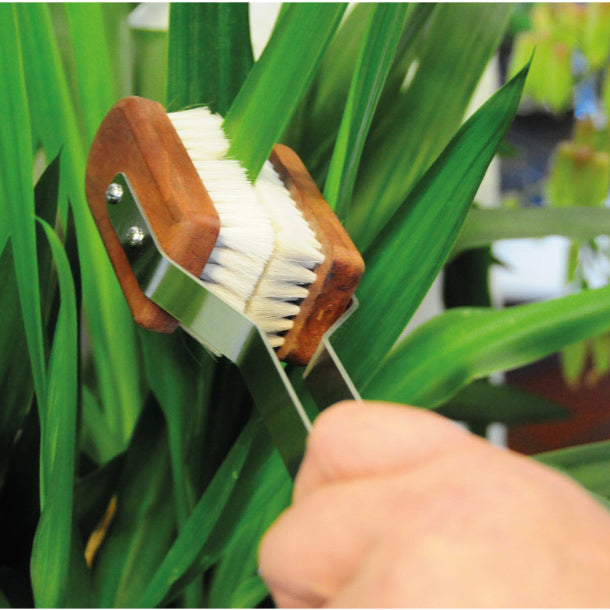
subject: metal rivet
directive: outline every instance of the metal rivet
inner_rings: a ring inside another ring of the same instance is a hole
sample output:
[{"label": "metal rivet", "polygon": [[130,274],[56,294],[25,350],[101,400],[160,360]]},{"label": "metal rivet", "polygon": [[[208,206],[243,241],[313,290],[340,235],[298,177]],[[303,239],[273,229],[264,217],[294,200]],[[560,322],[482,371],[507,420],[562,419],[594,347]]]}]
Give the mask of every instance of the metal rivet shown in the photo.
[{"label": "metal rivet", "polygon": [[133,226],[128,229],[127,235],[127,239],[130,246],[137,246],[141,245],[145,238],[145,234],[142,228],[137,226]]},{"label": "metal rivet", "polygon": [[108,204],[116,205],[121,201],[123,194],[123,188],[120,184],[116,183],[111,183],[106,190],[106,200]]}]

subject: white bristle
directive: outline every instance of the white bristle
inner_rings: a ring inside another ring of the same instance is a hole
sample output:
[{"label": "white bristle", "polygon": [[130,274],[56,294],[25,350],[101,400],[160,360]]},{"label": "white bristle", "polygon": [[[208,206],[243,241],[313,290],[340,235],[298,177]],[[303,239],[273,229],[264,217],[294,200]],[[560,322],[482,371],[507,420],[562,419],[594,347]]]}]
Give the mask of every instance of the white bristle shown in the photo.
[{"label": "white bristle", "polygon": [[180,137],[218,213],[220,220],[220,232],[215,246],[201,276],[207,287],[240,311],[247,313],[266,333],[272,347],[280,347],[284,340],[281,335],[293,326],[292,319],[299,313],[299,304],[307,295],[308,287],[316,278],[314,270],[324,259],[320,244],[269,161],[265,164],[254,186],[249,181],[245,172],[238,162],[228,158],[229,143],[222,129],[222,118],[205,108],[197,108],[168,115]]},{"label": "white bristle", "polygon": [[197,108],[168,114],[190,157],[215,207],[220,219],[220,229],[216,245],[200,277],[210,290],[229,302],[235,308],[243,312],[272,253],[273,245],[273,229],[268,215],[262,209],[256,193],[239,163],[226,157],[230,145],[222,129],[222,119],[205,108]]},{"label": "white bristle", "polygon": [[307,288],[315,279],[314,268],[324,261],[320,245],[300,211],[271,164],[266,162],[255,184],[255,188],[269,213],[275,233],[275,242],[272,256],[266,267],[265,272],[248,304],[246,311],[252,318],[257,319],[270,338],[282,339],[276,335],[286,329],[274,327],[276,321],[297,316],[299,309],[299,303],[307,295]]}]

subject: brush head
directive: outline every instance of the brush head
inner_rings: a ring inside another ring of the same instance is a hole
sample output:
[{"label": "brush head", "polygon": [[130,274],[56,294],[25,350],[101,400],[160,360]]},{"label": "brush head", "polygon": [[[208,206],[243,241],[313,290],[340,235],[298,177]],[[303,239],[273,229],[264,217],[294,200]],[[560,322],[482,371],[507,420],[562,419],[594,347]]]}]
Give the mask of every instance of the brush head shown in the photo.
[{"label": "brush head", "polygon": [[88,203],[134,319],[143,327],[162,332],[172,332],[179,323],[143,294],[113,228],[107,213],[106,190],[116,174],[123,171],[144,206],[153,231],[166,254],[196,276],[200,274],[214,247],[220,228],[220,219],[206,189],[198,175],[191,159],[162,106],[154,101],[136,97],[128,97],[117,102],[103,120],[94,139],[88,158],[85,186]]},{"label": "brush head", "polygon": [[[103,122],[94,141],[87,169],[87,198],[136,321],[153,330],[169,331],[177,324],[141,293],[124,255],[106,215],[105,189],[119,171],[127,175],[162,247],[173,260],[201,278],[208,289],[251,318],[265,333],[281,359],[298,364],[307,364],[324,333],[346,309],[364,269],[363,261],[296,154],[285,146],[277,145],[253,186],[237,161],[228,158],[229,143],[222,129],[222,119],[204,107],[165,115],[161,105],[139,98],[127,98],[116,105]],[[119,148],[112,146],[119,136]]]}]

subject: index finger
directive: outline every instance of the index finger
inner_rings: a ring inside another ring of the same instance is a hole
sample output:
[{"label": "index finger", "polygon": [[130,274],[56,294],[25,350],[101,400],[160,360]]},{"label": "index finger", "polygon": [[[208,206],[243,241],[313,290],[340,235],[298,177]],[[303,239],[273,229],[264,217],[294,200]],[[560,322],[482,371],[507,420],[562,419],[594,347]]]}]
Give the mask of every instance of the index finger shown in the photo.
[{"label": "index finger", "polygon": [[388,403],[346,401],[333,406],[326,410],[316,419],[308,440],[305,456],[295,483],[294,502],[322,485],[335,481],[365,477],[417,466],[441,453],[453,450],[455,445],[473,437],[444,417],[423,409]]}]

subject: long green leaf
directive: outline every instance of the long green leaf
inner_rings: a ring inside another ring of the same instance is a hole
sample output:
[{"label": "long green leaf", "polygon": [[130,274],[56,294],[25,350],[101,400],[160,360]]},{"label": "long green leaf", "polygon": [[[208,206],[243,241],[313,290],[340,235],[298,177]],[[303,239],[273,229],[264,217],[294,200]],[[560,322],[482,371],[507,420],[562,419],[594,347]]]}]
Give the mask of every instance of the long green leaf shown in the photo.
[{"label": "long green leaf", "polygon": [[104,20],[100,3],[66,3],[65,7],[71,34],[72,45],[75,50],[75,63],[78,88],[84,120],[86,142],[91,142],[101,119],[115,100],[115,93],[113,83],[108,77],[111,72],[110,61],[104,26],[100,27]]},{"label": "long green leaf", "polygon": [[0,152],[2,163],[0,186],[2,215],[12,239],[15,273],[35,388],[39,399],[44,403],[46,392],[45,362],[36,250],[36,232],[32,183],[32,164],[31,131],[28,109],[28,100],[24,76],[20,41],[18,35],[20,25],[13,5],[3,4],[0,10],[0,21],[2,28],[0,39],[0,78],[8,94],[0,96],[0,110],[2,117],[0,124]]},{"label": "long green leaf", "polygon": [[178,524],[181,528],[193,508],[195,490],[190,480],[187,463],[189,454],[195,441],[201,437],[205,418],[204,399],[206,387],[210,381],[211,368],[207,360],[200,367],[191,355],[186,352],[181,334],[164,335],[142,331],[140,335],[143,347],[145,371],[150,386],[164,413],[167,423]]},{"label": "long green leaf", "polygon": [[[28,356],[27,341],[21,312],[12,251],[10,241],[0,257],[0,309],[3,313],[4,321],[0,335],[0,396],[2,396],[2,408],[0,412],[0,458],[6,457],[13,447],[17,433],[20,429],[30,408],[33,394],[31,368]],[[35,188],[35,213],[50,223],[54,222],[56,212],[59,181],[59,157],[44,171]],[[40,292],[43,304],[43,322],[46,322],[53,297],[54,288],[51,282],[51,271],[52,257],[43,228],[38,227],[37,242],[37,252],[40,281]]]},{"label": "long green leaf", "polygon": [[559,419],[567,416],[569,412],[566,408],[553,401],[533,394],[508,385],[493,385],[484,380],[478,380],[468,385],[461,390],[446,403],[435,410],[440,413],[454,420],[460,420],[476,424],[489,424],[493,422],[498,422],[511,425]]},{"label": "long green leaf", "polygon": [[75,293],[70,267],[60,241],[48,224],[42,223],[50,243],[58,273],[61,302],[49,364],[47,397],[44,402],[39,402],[41,430],[40,469],[41,487],[41,517],[36,532],[31,561],[31,575],[36,605],[44,607],[57,607],[62,605],[67,593],[72,541],[73,484],[75,460],[77,395],[77,314]]},{"label": "long green leaf", "polygon": [[533,456],[536,460],[560,470],[569,475],[590,491],[603,497],[610,498],[610,481],[608,475],[610,464],[610,441],[604,441],[547,452]]},{"label": "long green leaf", "polygon": [[352,194],[366,137],[386,79],[391,67],[407,15],[407,4],[377,4],[372,11],[361,48],[336,142],[324,191],[325,197],[340,219],[344,217],[351,202]]},{"label": "long green leaf", "polygon": [[346,224],[350,234],[361,251],[367,249],[375,237],[409,193],[420,177],[446,145],[461,123],[469,102],[482,73],[501,41],[511,8],[508,4],[460,3],[442,3],[437,6],[428,23],[416,60],[412,67],[414,74],[410,83],[396,94],[394,89],[381,99],[364,153],[353,202]]},{"label": "long green leaf", "polygon": [[6,459],[12,451],[17,432],[21,428],[30,406],[33,393],[31,370],[28,354],[27,341],[20,306],[11,243],[9,242],[0,258],[0,309],[3,313],[4,321],[0,336],[0,394],[2,398],[2,408],[0,412],[0,459]]},{"label": "long green leaf", "polygon": [[167,597],[174,586],[200,557],[205,552],[207,539],[215,524],[222,514],[237,483],[254,437],[262,431],[259,419],[252,419],[241,435],[196,506],[159,568],[149,581],[148,586],[138,601],[138,607],[152,607],[158,605]]},{"label": "long green leaf", "polygon": [[[79,260],[82,273],[84,313],[95,363],[97,381],[105,415],[110,425],[126,446],[141,407],[140,379],[134,326],[117,281],[86,203],[83,190],[83,177],[85,173],[85,154],[68,88],[47,7],[43,4],[25,3],[18,5],[21,41],[24,49],[24,59],[34,132],[49,157],[54,157],[63,146],[62,180],[63,188],[60,202],[66,203],[66,197],[70,200],[76,224]],[[89,76],[85,83],[95,91],[103,90],[109,75],[101,73],[95,64],[89,66]],[[91,117],[95,124],[87,126],[87,133],[92,133],[103,117]],[[60,212],[60,225],[65,228],[67,213]]]},{"label": "long green leaf", "polygon": [[250,41],[248,3],[211,3],[178,3],[170,5],[167,110],[173,111],[197,104],[205,104],[215,112],[225,115],[252,65],[253,59]]},{"label": "long green leaf", "polygon": [[[300,155],[311,174],[321,185],[327,172],[346,102],[365,31],[372,13],[377,5],[373,3],[356,3],[345,17],[337,33],[332,39],[322,60],[319,69],[282,138],[284,142],[293,147]],[[409,3],[407,22],[403,30],[396,57],[387,80],[383,98],[387,97],[390,90],[395,91],[391,97],[394,104],[418,42],[426,29],[425,25],[436,7],[433,3]]]},{"label": "long green leaf", "polygon": [[224,127],[231,141],[230,155],[239,160],[246,169],[251,180],[255,179],[271,152],[273,146],[279,139],[313,76],[322,56],[344,13],[346,5],[335,3],[296,3],[287,5],[280,17],[272,36],[263,53],[250,72],[225,118]]},{"label": "long green leaf", "polygon": [[96,603],[99,607],[133,607],[170,548],[176,527],[174,504],[171,500],[171,476],[167,429],[163,416],[152,400],[142,412],[125,457],[125,462],[116,491],[117,506],[112,525],[111,532],[98,551],[93,568],[93,574]]},{"label": "long green leaf", "polygon": [[336,340],[336,346],[345,365],[357,384],[364,385],[372,376],[403,330],[446,260],[478,187],[501,139],[511,123],[517,108],[526,74],[526,69],[511,80],[468,120],[438,159],[426,173],[407,200],[372,244],[365,259],[367,269],[357,293],[361,305],[343,327]]},{"label": "long green leaf", "polygon": [[226,550],[216,568],[210,590],[209,603],[210,607],[251,607],[259,603],[264,595],[260,596],[265,590],[251,581],[256,578],[259,542],[264,533],[278,516],[289,504],[292,491],[292,485],[285,468],[277,452],[272,452],[267,461],[258,472],[265,476],[251,477],[254,484],[242,490],[242,494],[249,494],[241,500],[245,505],[242,517],[233,529],[232,535],[226,543]]},{"label": "long green leaf", "polygon": [[409,335],[389,356],[378,373],[366,389],[367,396],[431,407],[444,402],[468,382],[495,372],[514,368],[537,360],[577,341],[591,337],[610,329],[610,286],[545,302],[515,307],[503,310],[462,308],[451,310],[434,318]]},{"label": "long green leaf", "polygon": [[604,234],[610,234],[610,210],[602,208],[576,207],[564,209],[555,208],[507,209],[472,209],[467,216],[461,233],[456,241],[452,254],[453,257],[465,250],[489,244],[500,239],[533,238],[558,235],[585,240]]}]

